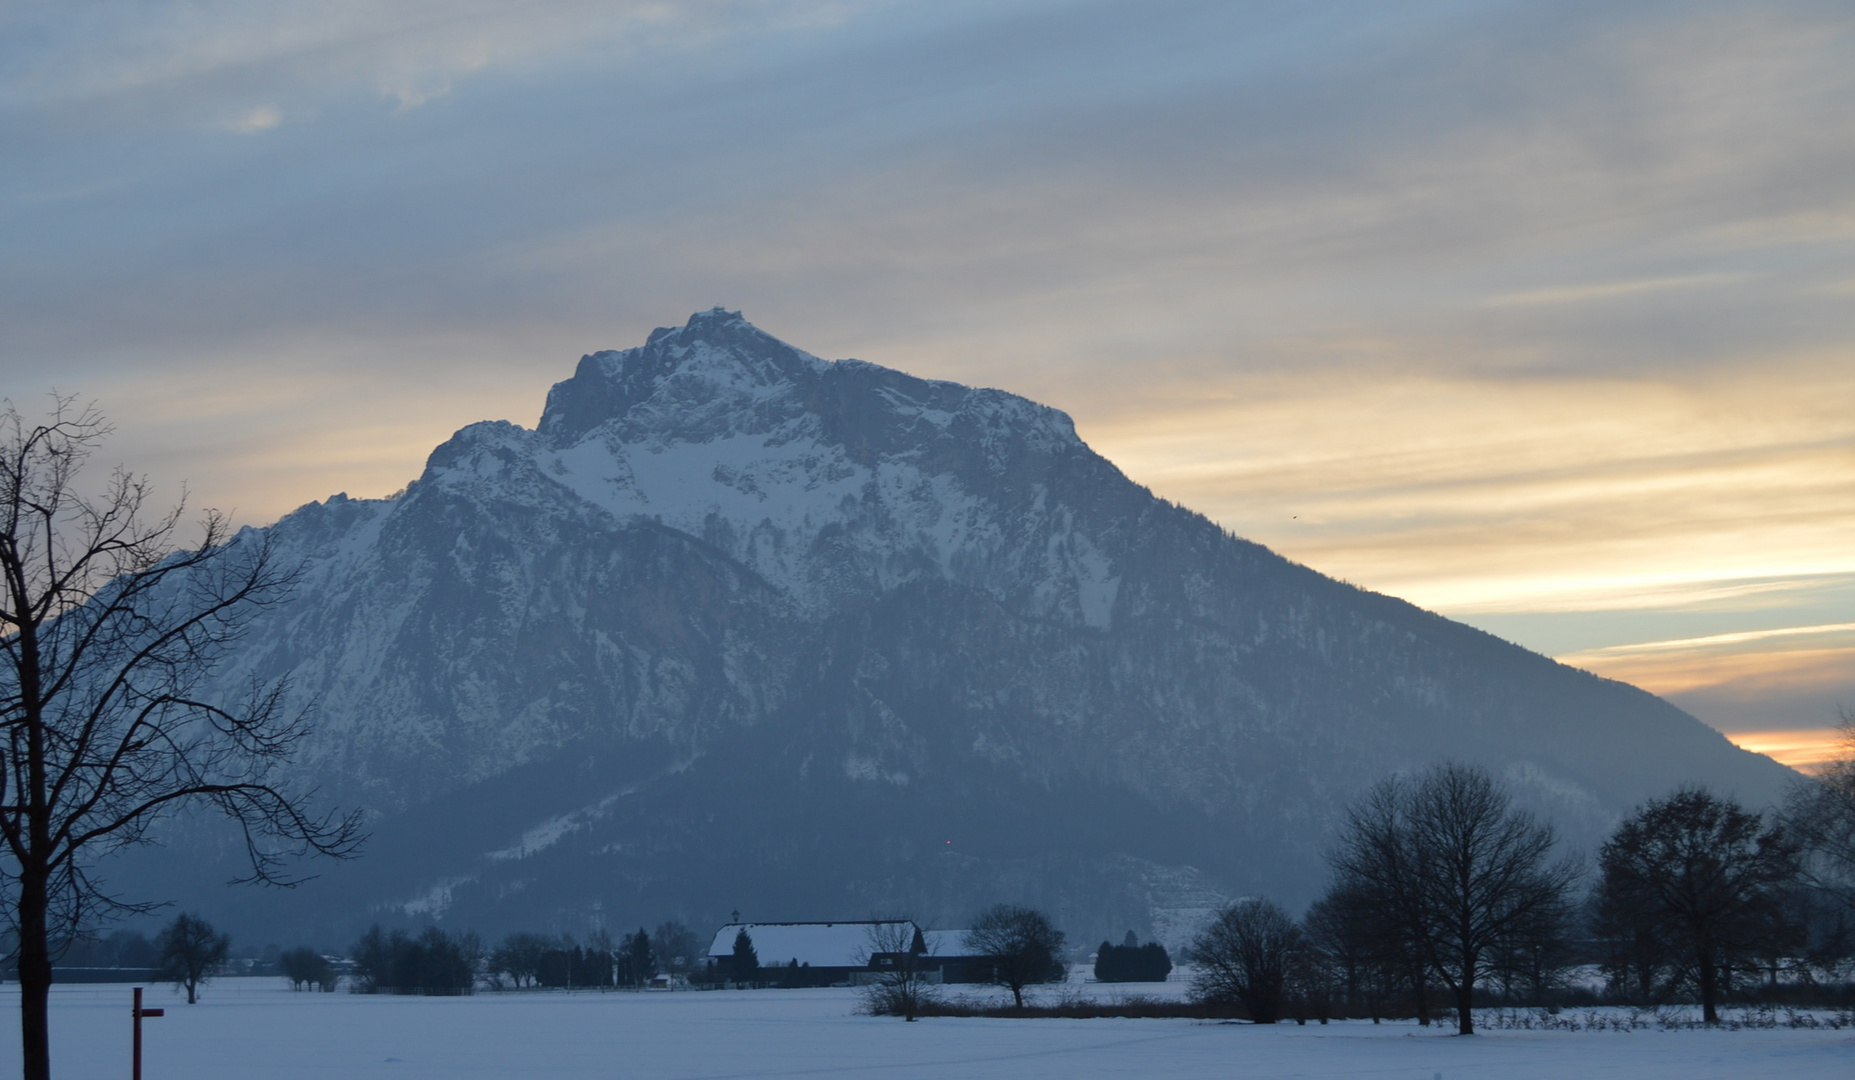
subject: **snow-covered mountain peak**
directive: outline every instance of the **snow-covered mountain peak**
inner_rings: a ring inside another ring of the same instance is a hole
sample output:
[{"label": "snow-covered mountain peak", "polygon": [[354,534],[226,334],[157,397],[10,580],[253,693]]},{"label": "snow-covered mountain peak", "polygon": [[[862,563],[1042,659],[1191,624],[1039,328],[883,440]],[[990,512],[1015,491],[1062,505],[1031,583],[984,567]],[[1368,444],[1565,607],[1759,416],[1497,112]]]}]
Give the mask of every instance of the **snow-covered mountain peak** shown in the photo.
[{"label": "snow-covered mountain peak", "polygon": [[[1308,899],[1325,873],[1317,857],[1339,808],[1381,776],[1447,756],[1487,764],[1582,843],[1643,798],[1690,779],[1741,792],[1781,793],[1787,776],[1645,693],[1574,671],[1432,614],[1318,576],[1154,497],[1081,442],[1065,414],[1004,392],[927,380],[857,360],[824,361],[779,342],[731,312],[714,309],[628,350],[589,354],[553,392],[538,430],[493,421],[467,426],[432,453],[425,474],[398,498],[313,502],[264,531],[302,578],[290,601],[265,608],[207,689],[234,701],[253,681],[292,677],[296,704],[319,703],[317,731],[298,757],[310,783],[379,812],[376,855],[316,886],[324,900],[341,887],[371,903],[494,929],[727,908],[743,879],[777,918],[812,918],[902,904],[950,921],[1007,895],[1058,908],[1100,930],[1204,906],[1191,884]],[[164,848],[157,869],[192,888],[226,873],[176,864]]]},{"label": "snow-covered mountain peak", "polygon": [[755,327],[738,313],[718,308],[694,314],[683,327],[654,329],[643,347],[596,352],[583,357],[572,377],[552,387],[538,430],[548,444],[565,449],[599,432],[609,443],[703,442],[745,434],[765,434],[785,441],[801,435],[835,443],[867,466],[879,455],[933,455],[934,444],[951,441],[987,450],[996,469],[1017,453],[1085,450],[1068,415],[1006,392],[914,377],[860,360],[827,361],[789,345]]},{"label": "snow-covered mountain peak", "polygon": [[756,426],[753,415],[815,381],[830,365],[825,361],[794,348],[756,328],[738,313],[718,308],[694,314],[682,328],[657,328],[640,348],[592,353],[582,358],[574,376],[551,389],[538,431],[553,445],[568,446],[598,429],[616,427],[622,432],[652,432],[664,437],[704,439],[725,427]]}]

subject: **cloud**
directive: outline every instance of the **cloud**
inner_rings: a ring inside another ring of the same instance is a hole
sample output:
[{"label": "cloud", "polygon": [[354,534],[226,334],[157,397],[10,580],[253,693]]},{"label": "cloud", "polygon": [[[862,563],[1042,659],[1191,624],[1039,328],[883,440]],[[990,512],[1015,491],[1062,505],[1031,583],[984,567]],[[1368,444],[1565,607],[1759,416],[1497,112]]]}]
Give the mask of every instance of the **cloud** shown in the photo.
[{"label": "cloud", "polygon": [[1710,651],[1757,642],[1767,642],[1777,639],[1834,635],[1855,639],[1855,623],[1832,624],[1734,632],[1701,637],[1639,643],[1601,648],[1558,658],[1564,662],[1575,663],[1581,660],[1600,661],[1607,658],[1619,658],[1658,653]]},{"label": "cloud", "polygon": [[74,8],[62,5],[17,5],[1,16],[0,82],[14,106],[96,102],[129,95],[169,106],[239,88],[261,87],[276,95],[308,102],[365,88],[409,108],[443,95],[454,80],[492,70],[524,70],[590,56],[621,56],[634,48],[685,50],[731,34],[826,22],[863,6],[846,0],[537,0],[516,7],[483,0],[317,0],[283,4],[227,0],[134,2],[121,0]]},{"label": "cloud", "polygon": [[238,134],[252,134],[276,127],[282,120],[282,114],[275,107],[266,105],[255,108],[236,117],[225,124],[226,129]]},{"label": "cloud", "polygon": [[722,302],[805,348],[1021,392],[1072,411],[1084,435],[1139,481],[1321,570],[1461,616],[1551,653],[1842,621],[1855,513],[1855,309],[1845,302],[1855,245],[1855,16],[1821,4],[1231,4],[1217,0],[908,4],[755,0],[260,4],[201,2],[0,8],[0,135],[10,154],[0,193],[0,387],[22,399],[43,390],[47,372],[104,400],[130,456],[255,520],[336,490],[394,491],[450,429],[486,416],[532,423],[546,389],[585,350],[637,343],[651,327]]},{"label": "cloud", "polygon": [[1649,292],[1715,287],[1745,281],[1747,275],[1712,273],[1636,280],[1577,286],[1562,286],[1507,294],[1489,299],[1486,304],[1494,307],[1521,305],[1574,303],[1605,300]]}]

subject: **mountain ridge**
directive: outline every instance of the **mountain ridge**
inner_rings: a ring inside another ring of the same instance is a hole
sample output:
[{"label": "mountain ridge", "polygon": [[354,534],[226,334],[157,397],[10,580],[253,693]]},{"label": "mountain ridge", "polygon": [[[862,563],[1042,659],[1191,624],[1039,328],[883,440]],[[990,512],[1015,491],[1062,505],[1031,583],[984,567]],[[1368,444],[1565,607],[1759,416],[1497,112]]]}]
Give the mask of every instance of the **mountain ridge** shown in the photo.
[{"label": "mountain ridge", "polygon": [[331,871],[300,896],[211,902],[176,868],[165,881],[235,919],[311,927],[371,916],[473,922],[485,929],[684,917],[700,923],[737,907],[766,919],[900,911],[951,925],[987,901],[1016,898],[1066,912],[1085,937],[1172,925],[1210,896],[1262,890],[1299,903],[1320,887],[1319,847],[1343,805],[1379,776],[1450,756],[1485,764],[1586,847],[1634,801],[1695,779],[1767,801],[1790,776],[1652,695],[1566,666],[1409,604],[1322,576],[1154,495],[1085,445],[1064,413],[1007,393],[921,379],[862,361],[824,361],[766,335],[735,313],[713,308],[628,350],[588,353],[553,390],[534,430],[499,421],[468,425],[433,451],[421,476],[393,500],[327,499],[295,510],[266,531],[305,570],[299,596],[256,622],[221,684],[292,673],[322,713],[302,765],[332,797],[373,808],[382,855]]}]

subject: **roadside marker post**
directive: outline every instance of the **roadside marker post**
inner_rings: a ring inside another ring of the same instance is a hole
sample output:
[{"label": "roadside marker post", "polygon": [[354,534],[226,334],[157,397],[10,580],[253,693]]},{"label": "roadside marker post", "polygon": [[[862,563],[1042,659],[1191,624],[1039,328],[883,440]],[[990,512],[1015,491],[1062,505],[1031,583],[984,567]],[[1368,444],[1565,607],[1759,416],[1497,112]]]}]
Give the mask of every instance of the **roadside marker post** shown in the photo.
[{"label": "roadside marker post", "polygon": [[144,1017],[163,1017],[165,1009],[160,1008],[144,1009],[142,1005],[143,995],[143,987],[133,987],[133,1004],[132,1009],[133,1025],[132,1080],[142,1080],[142,1021]]}]

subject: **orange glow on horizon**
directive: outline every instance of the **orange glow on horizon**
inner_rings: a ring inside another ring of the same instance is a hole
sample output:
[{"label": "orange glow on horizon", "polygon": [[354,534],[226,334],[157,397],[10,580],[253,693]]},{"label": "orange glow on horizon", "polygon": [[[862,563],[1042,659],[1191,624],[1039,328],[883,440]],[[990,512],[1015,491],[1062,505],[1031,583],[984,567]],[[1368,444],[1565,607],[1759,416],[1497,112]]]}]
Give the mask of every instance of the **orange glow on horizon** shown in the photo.
[{"label": "orange glow on horizon", "polygon": [[1846,737],[1839,728],[1824,728],[1730,733],[1726,736],[1736,745],[1751,752],[1763,754],[1783,764],[1806,773],[1813,773],[1847,752]]}]

